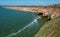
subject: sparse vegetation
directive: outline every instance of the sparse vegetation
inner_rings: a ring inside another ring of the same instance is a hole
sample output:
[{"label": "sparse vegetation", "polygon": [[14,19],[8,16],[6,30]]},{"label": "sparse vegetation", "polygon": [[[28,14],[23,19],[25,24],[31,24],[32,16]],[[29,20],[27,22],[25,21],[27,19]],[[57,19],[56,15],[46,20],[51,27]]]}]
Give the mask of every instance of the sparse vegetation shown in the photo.
[{"label": "sparse vegetation", "polygon": [[49,5],[50,7],[59,8],[60,8],[60,4],[52,4],[54,5]]}]

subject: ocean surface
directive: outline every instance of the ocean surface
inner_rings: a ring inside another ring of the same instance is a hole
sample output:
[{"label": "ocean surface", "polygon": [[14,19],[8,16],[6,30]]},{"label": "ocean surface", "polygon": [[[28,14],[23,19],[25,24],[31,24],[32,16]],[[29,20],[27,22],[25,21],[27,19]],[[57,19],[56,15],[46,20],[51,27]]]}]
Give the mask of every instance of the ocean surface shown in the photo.
[{"label": "ocean surface", "polygon": [[1,7],[0,8],[0,37],[34,37],[34,36],[38,31],[43,24],[47,21],[46,19],[42,18],[39,16],[38,16],[35,14],[31,12],[24,11],[20,11],[16,10],[8,9]]}]

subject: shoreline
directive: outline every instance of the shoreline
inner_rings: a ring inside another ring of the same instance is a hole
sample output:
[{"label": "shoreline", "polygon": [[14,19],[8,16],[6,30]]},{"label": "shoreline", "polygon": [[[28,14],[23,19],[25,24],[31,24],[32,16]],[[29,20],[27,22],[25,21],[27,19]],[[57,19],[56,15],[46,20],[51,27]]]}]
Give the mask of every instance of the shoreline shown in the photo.
[{"label": "shoreline", "polygon": [[48,18],[52,18],[52,19],[58,16],[60,16],[60,8],[47,7],[24,7],[12,6],[4,6],[4,8],[10,9],[19,10],[26,11],[33,12],[39,15],[42,13],[42,16],[47,17],[45,16],[49,16],[46,18],[50,19]]},{"label": "shoreline", "polygon": [[3,7],[9,9],[20,10],[25,11],[34,12],[38,12],[32,9],[39,9],[36,7]]}]

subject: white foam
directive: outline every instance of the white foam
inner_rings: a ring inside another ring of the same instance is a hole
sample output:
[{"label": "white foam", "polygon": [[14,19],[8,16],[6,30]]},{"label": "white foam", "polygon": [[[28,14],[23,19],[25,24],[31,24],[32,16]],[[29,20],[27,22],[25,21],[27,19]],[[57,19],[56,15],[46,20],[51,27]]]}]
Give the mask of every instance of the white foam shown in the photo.
[{"label": "white foam", "polygon": [[12,33],[6,36],[6,37],[10,37],[14,35],[16,35],[21,32],[25,30],[27,28],[35,23],[37,23],[37,19],[42,18],[38,16],[37,18],[33,20],[33,21],[23,28],[14,33]]}]

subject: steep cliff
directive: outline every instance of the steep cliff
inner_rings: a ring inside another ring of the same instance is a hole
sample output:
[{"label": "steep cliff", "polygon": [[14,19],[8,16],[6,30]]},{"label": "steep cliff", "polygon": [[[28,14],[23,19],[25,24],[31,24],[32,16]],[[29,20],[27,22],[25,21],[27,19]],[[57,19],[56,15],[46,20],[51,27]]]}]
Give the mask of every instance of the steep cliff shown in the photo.
[{"label": "steep cliff", "polygon": [[36,37],[60,37],[60,16],[47,22],[43,25],[35,36]]}]

